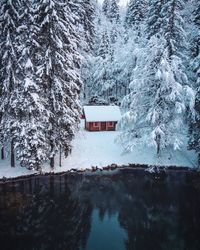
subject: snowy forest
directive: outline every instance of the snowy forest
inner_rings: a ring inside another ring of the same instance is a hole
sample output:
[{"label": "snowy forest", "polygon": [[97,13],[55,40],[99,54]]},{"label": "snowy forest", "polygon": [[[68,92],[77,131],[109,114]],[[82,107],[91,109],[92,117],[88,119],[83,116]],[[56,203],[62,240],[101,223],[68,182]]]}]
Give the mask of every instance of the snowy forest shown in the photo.
[{"label": "snowy forest", "polygon": [[56,155],[68,155],[73,149],[71,144],[79,127],[82,109],[85,104],[119,105],[123,114],[118,126],[121,133],[117,140],[123,147],[126,152],[133,151],[138,144],[155,147],[158,158],[163,149],[170,148],[178,151],[187,140],[188,149],[196,151],[200,165],[200,0],[130,0],[126,7],[119,6],[119,0],[104,0],[102,4],[95,0],[0,0],[0,137],[1,159],[10,157],[11,167],[15,166],[17,160],[23,166],[29,169],[40,169],[46,161],[54,168]]}]

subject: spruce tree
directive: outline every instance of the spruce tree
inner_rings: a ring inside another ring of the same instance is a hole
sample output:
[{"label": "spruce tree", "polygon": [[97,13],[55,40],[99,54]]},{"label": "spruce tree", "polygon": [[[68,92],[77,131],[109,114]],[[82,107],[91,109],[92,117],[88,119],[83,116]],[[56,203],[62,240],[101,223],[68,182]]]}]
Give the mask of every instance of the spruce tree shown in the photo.
[{"label": "spruce tree", "polygon": [[163,5],[162,12],[162,20],[163,18],[162,26],[163,34],[167,43],[168,50],[170,56],[175,55],[179,56],[182,60],[184,56],[183,54],[186,46],[186,34],[183,23],[183,18],[181,12],[183,10],[184,6],[184,0],[168,0],[170,1],[166,1]]},{"label": "spruce tree", "polygon": [[127,10],[125,18],[125,26],[128,27],[133,27],[137,30],[142,22],[144,21],[147,7],[147,3],[146,0],[130,0],[128,4]]},{"label": "spruce tree", "polygon": [[46,137],[46,133],[48,112],[45,108],[46,100],[44,97],[44,91],[43,87],[36,78],[36,59],[38,46],[36,34],[37,28],[34,18],[34,7],[31,0],[29,1],[24,1],[23,6],[23,13],[21,16],[21,28],[19,25],[20,35],[20,44],[21,54],[19,58],[19,62],[21,69],[20,81],[14,93],[10,104],[12,105],[17,133],[16,136],[16,145],[17,157],[19,160],[21,165],[31,169],[39,169],[46,159],[49,151],[49,146]]},{"label": "spruce tree", "polygon": [[[94,42],[94,49],[92,54],[86,55],[86,59],[82,73],[83,72],[82,76],[84,80],[85,92],[84,92],[88,99],[99,97],[102,101],[102,103],[110,103],[110,99],[114,100],[112,97],[120,98],[120,100],[123,96],[118,94],[126,91],[118,91],[118,87],[120,89],[124,89],[119,85],[123,85],[121,81],[117,83],[116,76],[120,74],[117,67],[121,66],[121,59],[117,61],[117,58],[115,58],[115,53],[117,56],[117,51],[120,50],[118,46],[118,42],[123,36],[124,31],[124,27],[120,23],[119,10],[118,1],[110,1],[103,1],[102,8],[98,8],[97,6],[95,22],[96,28],[96,32]],[[124,67],[122,70],[120,67],[120,71],[124,71]],[[123,82],[127,82],[125,78]],[[85,100],[86,102],[89,100]]]},{"label": "spruce tree", "polygon": [[86,50],[86,52],[93,50],[93,46],[95,34],[94,22],[95,14],[95,4],[94,0],[76,0],[72,2],[69,2],[69,6],[74,15],[75,23],[79,33],[81,34],[82,38],[82,45],[82,49]]},{"label": "spruce tree", "polygon": [[196,6],[196,10],[194,13],[194,23],[197,29],[195,41],[193,44],[194,48],[193,49],[193,56],[192,63],[191,61],[193,71],[195,76],[195,82],[194,86],[196,87],[196,92],[194,110],[194,114],[190,116],[193,118],[191,119],[190,128],[189,133],[190,131],[189,138],[189,149],[192,149],[196,151],[198,155],[198,166],[200,166],[200,4],[197,0]]},{"label": "spruce tree", "polygon": [[163,20],[162,17],[162,11],[163,5],[165,0],[150,0],[149,3],[149,9],[148,14],[147,27],[146,31],[148,35],[148,38],[150,38],[154,35],[158,35],[161,31],[162,30],[161,28]]},{"label": "spruce tree", "polygon": [[102,35],[100,44],[99,46],[98,55],[104,59],[109,56],[111,51],[110,42],[107,32],[106,30]]},{"label": "spruce tree", "polygon": [[0,101],[1,125],[0,124],[1,140],[1,145],[10,144],[11,166],[14,167],[15,165],[14,147],[16,130],[15,129],[15,121],[11,119],[15,116],[14,115],[12,109],[10,108],[10,104],[12,97],[17,85],[19,84],[19,73],[21,70],[18,63],[19,55],[18,51],[19,43],[19,30],[18,30],[20,18],[20,12],[22,5],[20,0],[12,1],[4,0],[0,2],[0,55],[1,59],[0,70],[0,94],[1,92]]},{"label": "spruce tree", "polygon": [[115,23],[113,22],[118,22],[119,20],[119,7],[116,1],[117,0],[104,0],[103,4],[102,5],[102,9],[104,14],[108,19],[110,22]]},{"label": "spruce tree", "polygon": [[[195,104],[194,108],[195,110],[195,114],[191,122],[190,127],[189,148],[190,149],[192,149],[196,151],[198,155],[198,166],[200,166],[200,87],[198,87],[195,98]],[[200,81],[200,77],[198,77],[198,81]]]},{"label": "spruce tree", "polygon": [[50,0],[40,0],[37,5],[37,23],[39,28],[37,34],[40,47],[40,51],[38,51],[41,60],[38,61],[38,65],[37,78],[39,79],[46,89],[45,94],[48,101],[46,105],[46,108],[49,112],[48,120],[47,137],[50,147],[50,153],[49,155],[51,167],[54,167],[54,157],[58,150],[62,150],[65,153],[66,157],[71,150],[71,140],[73,139],[77,125],[79,121],[80,111],[79,97],[81,86],[79,71],[80,65],[80,58],[77,49],[79,40],[78,40],[72,17],[73,17],[72,13],[69,7],[69,2]]},{"label": "spruce tree", "polygon": [[[132,150],[137,143],[144,143],[148,145],[154,145],[157,150],[157,155],[160,155],[161,149],[166,148],[171,146],[175,149],[179,149],[183,143],[184,131],[182,135],[180,132],[180,127],[184,127],[187,108],[192,102],[193,92],[188,83],[186,72],[182,60],[185,37],[181,15],[182,2],[178,0],[166,1],[159,10],[162,14],[158,14],[152,25],[161,17],[159,26],[150,28],[149,40],[144,48],[136,49],[137,63],[132,76],[132,82],[130,85],[130,93],[124,100],[127,110],[121,122],[121,126],[125,131],[121,138],[126,150]],[[155,1],[151,1],[150,9],[155,7]],[[179,38],[182,38],[181,43]]]},{"label": "spruce tree", "polygon": [[109,13],[110,5],[110,0],[104,0],[102,4],[102,9],[105,16],[107,17],[108,13]]},{"label": "spruce tree", "polygon": [[83,25],[85,36],[86,43],[88,44],[90,50],[93,50],[94,39],[95,35],[94,21],[95,15],[95,5],[93,0],[87,0],[83,1],[84,16],[83,21]]},{"label": "spruce tree", "polygon": [[88,70],[89,71],[85,72],[85,77],[87,77],[87,79],[85,89],[87,93],[85,94],[90,97],[89,99],[98,97],[102,101],[100,102],[108,103],[111,96],[113,95],[116,84],[115,77],[113,73],[114,67],[113,69],[114,63],[114,50],[113,45],[110,40],[107,31],[103,31],[103,32],[100,37],[100,43],[98,48],[97,55],[89,58],[87,68],[88,66]]},{"label": "spruce tree", "polygon": [[119,21],[119,16],[120,18],[119,13],[119,7],[116,1],[117,0],[111,0],[110,2],[110,6],[108,14],[108,17],[111,22],[115,22]]}]

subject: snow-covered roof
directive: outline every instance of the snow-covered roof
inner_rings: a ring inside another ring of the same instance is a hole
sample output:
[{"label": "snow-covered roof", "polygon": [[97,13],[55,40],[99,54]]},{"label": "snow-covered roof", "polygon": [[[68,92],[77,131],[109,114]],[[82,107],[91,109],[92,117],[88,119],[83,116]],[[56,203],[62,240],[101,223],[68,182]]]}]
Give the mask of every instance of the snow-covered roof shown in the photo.
[{"label": "snow-covered roof", "polygon": [[118,106],[85,106],[83,107],[85,116],[87,122],[96,122],[103,121],[101,122],[118,121],[121,117],[121,115],[120,110]]}]

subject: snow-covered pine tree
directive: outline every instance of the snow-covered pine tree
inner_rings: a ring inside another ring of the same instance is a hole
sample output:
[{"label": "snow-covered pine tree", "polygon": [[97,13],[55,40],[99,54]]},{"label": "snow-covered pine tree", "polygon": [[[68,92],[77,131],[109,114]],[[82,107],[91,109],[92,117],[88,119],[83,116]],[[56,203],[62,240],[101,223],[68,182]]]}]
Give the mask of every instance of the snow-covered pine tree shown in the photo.
[{"label": "snow-covered pine tree", "polygon": [[125,18],[125,26],[128,27],[132,27],[136,30],[138,30],[140,27],[140,25],[144,20],[146,14],[147,8],[147,1],[145,0],[130,0],[128,4],[127,10]]},{"label": "snow-covered pine tree", "polygon": [[115,26],[114,26],[112,30],[110,32],[110,41],[112,44],[116,43],[119,33],[118,35],[118,31]]},{"label": "snow-covered pine tree", "polygon": [[192,73],[192,79],[191,79],[194,83],[194,88],[197,89],[199,85],[198,79],[200,72],[199,74],[200,62],[200,19],[200,4],[198,0],[194,0],[194,5],[192,11],[192,15],[189,13],[191,15],[192,23],[189,27],[191,31],[190,37],[188,37],[192,40],[190,44],[190,49],[191,53],[190,57],[190,66]]},{"label": "snow-covered pine tree", "polygon": [[102,10],[105,16],[107,17],[108,14],[110,9],[110,0],[104,0],[102,4]]},{"label": "snow-covered pine tree", "polygon": [[[0,159],[3,160],[4,160],[4,154],[5,156],[4,149],[4,145],[3,134],[4,134],[2,129],[1,122],[3,114],[3,111],[1,106],[0,113],[0,153],[1,151],[0,156],[1,154]],[[0,103],[4,102],[3,101],[3,78],[2,80],[0,76]],[[0,63],[0,73],[3,68],[3,64],[1,60]],[[0,31],[2,27],[1,26],[1,20],[0,23]],[[0,8],[1,10],[1,6],[0,4]]]},{"label": "snow-covered pine tree", "polygon": [[[95,14],[95,10],[96,4],[94,0],[76,0],[72,2],[69,2],[69,6],[71,10],[74,14],[75,18],[76,27],[78,27],[78,31],[81,35],[82,39],[86,44],[82,45],[83,49],[87,51],[85,52],[90,52],[87,50],[93,50],[93,46],[95,33],[94,22]],[[84,40],[83,38],[84,36]]]},{"label": "snow-covered pine tree", "polygon": [[49,155],[51,168],[54,168],[54,157],[58,150],[62,149],[66,156],[71,150],[71,141],[74,135],[79,120],[80,112],[79,96],[82,85],[79,74],[80,60],[79,54],[77,51],[78,38],[74,24],[75,19],[69,6],[69,2],[58,0],[42,0],[37,2],[37,17],[36,21],[39,28],[37,33],[40,50],[38,50],[39,58],[37,68],[37,77],[45,87],[46,91],[45,94],[48,101],[45,108],[49,111],[47,134],[47,138],[49,142],[51,150]]},{"label": "snow-covered pine tree", "polygon": [[162,17],[162,11],[163,5],[165,0],[149,0],[149,8],[148,12],[147,27],[146,31],[148,35],[148,38],[151,38],[153,35],[158,34],[163,30],[161,28],[163,20]]},{"label": "snow-covered pine tree", "polygon": [[124,39],[124,32],[119,33],[122,34],[120,37],[118,36],[115,46],[114,55],[114,61],[112,67],[113,70],[112,73],[116,83],[115,97],[120,101],[128,94],[129,90],[129,85],[131,81],[131,78],[133,70],[136,65],[136,57],[134,54],[134,50],[135,50],[137,46],[131,38],[131,36],[125,43]]},{"label": "snow-covered pine tree", "polygon": [[194,21],[198,28],[200,27],[200,4],[198,0],[196,0],[196,2],[197,8],[196,8]]},{"label": "snow-covered pine tree", "polygon": [[183,13],[181,13],[184,7],[184,0],[171,0],[167,1],[163,4],[162,13],[163,22],[162,27],[163,32],[166,40],[169,53],[169,56],[176,55],[183,59],[184,55],[184,50],[186,46],[186,33],[184,29],[182,14]]},{"label": "snow-covered pine tree", "polygon": [[91,50],[93,50],[94,39],[95,35],[94,21],[95,15],[95,8],[96,6],[94,0],[87,0],[82,2],[84,2],[83,9],[84,7],[84,16],[83,25],[85,34],[86,42]]},{"label": "snow-covered pine tree", "polygon": [[98,55],[104,59],[110,55],[111,55],[111,49],[109,37],[107,31],[105,31],[102,35],[101,40],[98,51]]},{"label": "snow-covered pine tree", "polygon": [[[4,145],[3,134],[4,134],[2,130],[2,127],[0,126],[0,153],[1,151],[0,156],[1,154],[0,159],[3,160],[4,160],[5,156],[4,149]],[[2,89],[3,89],[1,78],[0,80],[0,101],[2,104],[2,96],[3,92]],[[1,122],[3,114],[2,110],[0,110],[0,123],[1,125]],[[3,67],[2,62],[0,62],[0,69],[4,68]]]},{"label": "snow-covered pine tree", "polygon": [[0,1],[0,56],[1,60],[0,69],[0,89],[1,94],[0,98],[1,126],[0,124],[1,140],[1,145],[10,144],[11,146],[10,152],[11,158],[11,166],[14,167],[15,165],[14,146],[15,140],[14,142],[15,131],[13,127],[14,126],[14,122],[11,124],[10,118],[14,115],[10,108],[10,103],[11,97],[15,89],[19,82],[19,74],[20,70],[18,62],[19,55],[18,50],[19,33],[18,30],[20,16],[21,2],[20,0],[11,0],[9,1],[5,0]]},{"label": "snow-covered pine tree", "polygon": [[87,76],[87,85],[85,89],[87,91],[87,95],[89,95],[89,99],[90,99],[96,96],[103,99],[107,99],[108,94],[106,88],[108,81],[112,76],[108,73],[109,69],[111,60],[111,48],[109,39],[108,35],[106,31],[104,31],[101,37],[101,42],[98,49],[98,55],[94,57],[91,57],[88,61],[88,66],[86,67],[90,67],[89,73]]},{"label": "snow-covered pine tree", "polygon": [[[200,166],[200,88],[199,86],[196,92],[195,101],[195,107],[194,105],[195,110],[195,114],[192,121],[191,122],[190,127],[189,148],[190,149],[194,150],[197,152],[198,156],[198,166]],[[200,83],[200,77],[198,77],[199,85]]]},{"label": "snow-covered pine tree", "polygon": [[94,83],[96,87],[93,90],[95,91],[94,95],[97,95],[104,99],[108,101],[110,95],[112,91],[112,89],[114,82],[114,78],[112,72],[113,52],[109,37],[107,31],[106,31],[102,34],[101,41],[99,48],[98,53],[99,58],[97,62],[98,64],[97,70],[94,75]]},{"label": "snow-covered pine tree", "polygon": [[119,8],[118,4],[116,0],[104,0],[103,4],[102,5],[102,9],[104,14],[110,22],[115,23],[119,21],[119,16],[120,18],[119,12]]},{"label": "snow-covered pine tree", "polygon": [[[126,150],[132,150],[135,145],[139,143],[156,146],[158,156],[162,148],[172,147],[175,149],[179,149],[183,142],[184,135],[180,133],[180,127],[185,128],[185,116],[188,104],[192,104],[193,94],[192,89],[188,86],[188,82],[181,56],[183,52],[183,46],[180,42],[180,37],[182,42],[186,41],[184,38],[185,33],[182,25],[180,12],[182,4],[180,0],[166,1],[162,8],[162,18],[160,27],[153,35],[145,47],[135,51],[137,59],[136,67],[133,72],[132,81],[130,85],[130,94],[125,98],[124,103],[128,110],[122,119],[120,126],[126,131],[120,136]],[[153,0],[152,4],[155,5]]]},{"label": "snow-covered pine tree", "polygon": [[196,151],[198,155],[198,164],[200,167],[200,5],[199,1],[197,1],[196,6],[196,10],[194,13],[194,23],[197,29],[195,41],[193,44],[193,59],[191,63],[192,64],[192,68],[194,72],[195,76],[195,80],[196,94],[195,98],[194,115],[192,116],[191,125],[190,123],[189,149],[192,149]]},{"label": "snow-covered pine tree", "polygon": [[110,6],[109,11],[107,15],[108,18],[112,23],[117,22],[118,22],[120,17],[119,12],[119,7],[116,0],[110,0]]},{"label": "snow-covered pine tree", "polygon": [[86,82],[88,78],[88,74],[84,75],[85,74],[83,73],[87,71],[88,61],[88,57],[89,59],[92,55],[94,51],[95,35],[96,33],[94,23],[96,15],[97,7],[97,2],[94,1],[96,0],[85,0],[87,1],[80,0],[76,0],[74,1],[70,1],[69,4],[70,8],[73,13],[75,17],[75,21],[76,31],[79,35],[79,37],[81,37],[79,44],[79,50],[83,58],[82,63],[81,71],[82,75],[81,76],[83,83],[84,88],[85,88],[82,92],[82,96],[85,97],[86,95]]},{"label": "snow-covered pine tree", "polygon": [[46,134],[48,112],[45,108],[44,90],[42,85],[36,79],[36,68],[35,66],[38,46],[36,34],[37,28],[34,21],[34,10],[32,4],[32,0],[27,0],[22,2],[22,7],[23,13],[21,16],[21,24],[18,28],[20,35],[20,55],[18,63],[20,64],[21,71],[20,74],[20,80],[11,96],[10,103],[10,108],[13,115],[10,120],[10,125],[14,124],[16,133],[15,136],[15,146],[18,160],[20,161],[21,166],[24,166],[30,169],[40,169],[42,164],[47,158],[49,147]]},{"label": "snow-covered pine tree", "polygon": [[83,72],[82,76],[84,80],[85,84],[85,89],[84,93],[87,100],[84,100],[87,102],[91,99],[100,99],[100,103],[112,103],[115,98],[115,104],[117,99],[120,100],[123,98],[124,94],[128,92],[128,89],[130,74],[132,67],[132,63],[130,62],[132,57],[128,50],[130,49],[131,40],[130,38],[130,43],[125,44],[124,33],[124,29],[123,25],[119,22],[112,22],[106,17],[101,8],[95,12],[99,15],[97,15],[95,21],[96,30],[96,34],[94,42],[94,50],[92,55],[86,55],[86,62]]}]

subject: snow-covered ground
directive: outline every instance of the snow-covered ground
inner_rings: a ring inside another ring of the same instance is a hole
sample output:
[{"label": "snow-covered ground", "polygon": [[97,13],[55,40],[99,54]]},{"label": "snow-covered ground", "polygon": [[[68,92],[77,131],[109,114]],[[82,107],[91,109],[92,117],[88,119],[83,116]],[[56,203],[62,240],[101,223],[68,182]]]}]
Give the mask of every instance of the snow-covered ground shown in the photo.
[{"label": "snow-covered ground", "polygon": [[17,163],[15,168],[11,168],[10,166],[10,162],[7,158],[6,160],[0,160],[0,178],[7,177],[7,178],[11,177],[15,177],[31,174],[37,173],[37,171],[29,170],[28,170],[25,168],[20,167]]},{"label": "snow-covered ground", "polygon": [[[122,154],[122,147],[115,143],[115,139],[120,132],[89,132],[85,131],[82,123],[81,130],[77,134],[75,139],[73,142],[73,150],[71,155],[67,159],[63,159],[62,163],[62,167],[59,167],[57,163],[54,172],[66,171],[72,169],[82,169],[89,168],[93,166],[103,167],[111,164],[126,165],[132,163],[169,166],[171,165],[191,167],[195,167],[196,163],[196,157],[195,153],[186,149],[186,147],[181,150],[183,151],[173,151],[163,152],[161,157],[157,159],[154,148],[135,148],[134,152],[126,154]],[[18,166],[15,168],[11,168],[8,160],[0,161],[0,178],[4,177],[15,177],[21,175],[32,174],[37,171],[30,171]],[[49,165],[44,165],[44,172],[51,172]]]}]

